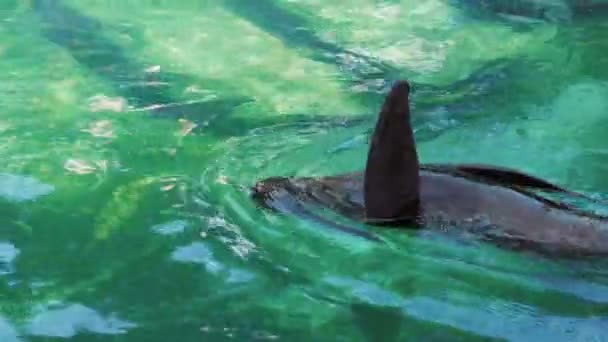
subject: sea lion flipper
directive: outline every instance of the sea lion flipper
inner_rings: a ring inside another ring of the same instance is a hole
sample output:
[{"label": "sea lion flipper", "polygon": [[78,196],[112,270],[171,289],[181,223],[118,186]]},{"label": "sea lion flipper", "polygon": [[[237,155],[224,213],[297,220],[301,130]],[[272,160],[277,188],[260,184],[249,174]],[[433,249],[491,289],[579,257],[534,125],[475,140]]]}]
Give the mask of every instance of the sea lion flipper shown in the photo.
[{"label": "sea lion flipper", "polygon": [[498,166],[478,164],[425,164],[420,168],[428,170],[437,170],[452,173],[462,173],[475,178],[479,178],[498,183],[507,186],[518,186],[554,192],[562,192],[566,193],[570,191],[566,189],[542,179],[516,170]]},{"label": "sea lion flipper", "polygon": [[418,216],[420,197],[419,163],[412,129],[410,123],[409,94],[409,84],[405,81],[400,81],[395,83],[387,96],[379,114],[370,145],[364,176],[364,191],[365,213],[367,222],[377,222],[408,221],[413,220]]},{"label": "sea lion flipper", "polygon": [[[526,192],[526,194],[544,202],[550,201],[552,205],[572,212],[578,210],[571,206],[562,202],[557,202],[535,194],[527,192],[530,190],[539,190],[547,192],[561,194],[598,204],[606,205],[607,203],[603,200],[596,199],[582,193],[570,190],[545,180],[513,169],[491,165],[477,164],[423,164],[420,168],[424,170],[454,174],[489,182],[516,189]],[[601,215],[593,215],[595,217],[603,219],[608,219],[608,217]]]},{"label": "sea lion flipper", "polygon": [[504,184],[509,184],[526,187],[535,188],[541,190],[560,192],[569,192],[569,191],[559,186],[537,177],[515,170],[507,168],[494,166],[490,166],[478,164],[463,164],[458,166],[459,169],[470,174],[476,175],[494,180]]},{"label": "sea lion flipper", "polygon": [[560,193],[596,202],[598,201],[586,195],[566,189],[558,185],[542,179],[513,169],[497,166],[478,164],[425,164],[420,168],[430,170],[440,170],[457,173],[463,173],[470,176],[493,182],[510,187],[517,187],[530,188],[549,192]]}]

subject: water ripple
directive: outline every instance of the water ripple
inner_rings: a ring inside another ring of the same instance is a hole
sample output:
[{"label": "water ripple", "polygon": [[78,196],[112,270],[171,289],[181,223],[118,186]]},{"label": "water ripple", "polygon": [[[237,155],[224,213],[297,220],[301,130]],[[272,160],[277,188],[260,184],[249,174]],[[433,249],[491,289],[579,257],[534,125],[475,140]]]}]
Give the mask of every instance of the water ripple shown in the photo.
[{"label": "water ripple", "polygon": [[73,304],[62,308],[44,310],[31,319],[28,329],[30,333],[35,336],[58,337],[67,338],[75,336],[80,333],[87,332],[89,333],[114,335],[126,333],[129,329],[136,327],[135,323],[127,322],[113,316],[108,317],[104,317],[96,311],[81,304]]},{"label": "water ripple", "polygon": [[605,335],[605,328],[608,323],[608,319],[600,317],[593,317],[583,318],[546,315],[530,307],[525,310],[520,310],[516,304],[501,302],[492,302],[484,303],[485,308],[468,307],[461,305],[455,305],[429,298],[414,298],[403,302],[403,311],[407,314],[422,319],[455,327],[462,330],[476,333],[480,335],[505,339],[511,341],[536,341],[540,340],[563,341],[607,341],[608,339]]}]

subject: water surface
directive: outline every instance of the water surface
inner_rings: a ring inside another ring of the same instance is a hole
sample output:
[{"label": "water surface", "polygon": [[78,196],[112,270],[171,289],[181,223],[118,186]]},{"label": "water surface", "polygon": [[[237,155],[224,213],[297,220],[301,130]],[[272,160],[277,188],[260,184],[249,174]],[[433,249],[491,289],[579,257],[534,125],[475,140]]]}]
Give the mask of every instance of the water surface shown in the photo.
[{"label": "water surface", "polygon": [[260,178],[276,175],[324,175],[360,169],[364,165],[367,140],[383,93],[393,80],[403,76],[413,83],[414,124],[423,162],[484,162],[517,168],[602,198],[608,194],[608,154],[604,137],[608,124],[608,24],[602,15],[554,20],[498,15],[475,7],[475,1],[325,1],[237,0],[183,1],[13,0],[0,4],[0,158],[4,161],[0,167],[0,341],[66,341],[368,341],[417,340],[604,341],[608,324],[608,269],[605,264],[555,260],[501,250],[480,243],[374,229],[388,244],[378,245],[295,217],[281,216],[259,210],[248,198],[248,187]]}]

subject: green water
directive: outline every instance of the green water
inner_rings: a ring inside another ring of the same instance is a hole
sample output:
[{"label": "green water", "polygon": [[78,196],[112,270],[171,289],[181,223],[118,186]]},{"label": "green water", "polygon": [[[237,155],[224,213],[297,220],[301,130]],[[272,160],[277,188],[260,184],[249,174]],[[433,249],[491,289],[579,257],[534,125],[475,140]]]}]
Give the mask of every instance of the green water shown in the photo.
[{"label": "green water", "polygon": [[364,165],[367,141],[381,97],[390,81],[403,76],[414,84],[415,127],[422,161],[479,162],[515,167],[600,198],[608,194],[608,141],[608,22],[601,15],[558,22],[480,14],[458,1],[428,0],[424,1],[142,0],[8,0],[0,2],[0,249],[0,341],[364,341],[486,341],[608,341],[608,265],[552,260],[498,249],[485,245],[376,229],[389,246],[380,246],[300,219],[259,211],[248,198],[247,188],[258,179],[275,175],[324,175],[360,169]]}]

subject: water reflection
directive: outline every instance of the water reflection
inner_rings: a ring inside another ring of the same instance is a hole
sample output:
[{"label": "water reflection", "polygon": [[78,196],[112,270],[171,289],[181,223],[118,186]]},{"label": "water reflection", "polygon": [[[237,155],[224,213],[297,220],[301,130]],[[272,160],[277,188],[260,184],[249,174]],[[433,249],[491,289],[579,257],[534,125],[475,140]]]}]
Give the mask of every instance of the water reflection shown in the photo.
[{"label": "water reflection", "polygon": [[13,266],[12,264],[14,260],[20,252],[13,244],[6,242],[0,242],[0,276],[3,275],[8,274],[13,272]]},{"label": "water reflection", "polygon": [[571,295],[587,301],[593,302],[596,304],[608,305],[608,285],[586,281],[581,279],[553,277],[546,277],[539,281],[539,286],[556,291],[558,291],[566,295]]},{"label": "water reflection", "polygon": [[453,2],[461,5],[472,13],[501,18],[513,23],[537,23],[541,21],[555,22],[565,24],[570,23],[575,20],[582,20],[597,16],[604,16],[608,9],[608,2],[604,0],[595,0],[591,1],[581,0],[554,0],[550,1],[532,0],[515,0],[511,1],[499,0],[458,0]]},{"label": "water reflection", "polygon": [[22,342],[23,340],[19,338],[18,334],[14,327],[1,316],[0,317],[0,341],[5,342]]},{"label": "water reflection", "polygon": [[151,229],[153,232],[163,235],[175,235],[184,232],[188,224],[185,220],[176,220],[152,226]]},{"label": "water reflection", "polygon": [[15,258],[16,258],[20,251],[12,244],[7,242],[0,242],[0,264],[5,263],[3,264],[7,264],[12,263]]},{"label": "water reflection", "polygon": [[17,175],[5,173],[0,173],[0,197],[14,202],[21,202],[33,200],[46,195],[54,191],[54,186],[43,183],[36,179],[30,176]]},{"label": "water reflection", "polygon": [[[559,316],[546,314],[532,306],[507,301],[469,298],[465,303],[461,301],[471,294],[461,294],[452,300],[441,300],[437,298],[419,297],[406,298],[396,293],[382,288],[374,284],[351,278],[334,276],[325,278],[324,282],[341,288],[349,292],[356,300],[380,307],[400,307],[404,315],[429,322],[434,322],[478,335],[515,341],[537,341],[541,340],[562,341],[603,341],[607,340],[604,332],[608,319],[598,316],[580,317]],[[450,303],[457,300],[458,304]]]},{"label": "water reflection", "polygon": [[[588,51],[604,51],[602,44],[589,46],[570,42],[571,27],[541,24],[523,33],[508,25],[470,21],[444,1],[417,2],[359,1],[354,18],[344,5],[336,2],[269,1],[252,2],[216,1],[231,14],[208,20],[208,12],[192,10],[200,1],[104,2],[69,0],[34,0],[28,30],[40,24],[42,37],[33,40],[49,57],[30,49],[27,63],[11,64],[4,69],[19,74],[20,87],[9,86],[16,118],[0,123],[0,132],[14,134],[9,153],[23,159],[28,150],[48,156],[50,162],[19,173],[0,173],[0,201],[22,202],[38,199],[57,190],[49,202],[8,206],[9,215],[0,215],[0,242],[0,254],[0,271],[10,272],[11,284],[0,284],[8,299],[1,303],[0,341],[21,342],[19,321],[31,319],[24,329],[32,341],[50,338],[87,339],[86,334],[106,334],[95,338],[107,341],[127,332],[129,341],[164,342],[177,334],[185,340],[223,338],[299,340],[291,337],[300,332],[318,341],[331,336],[353,341],[360,325],[379,333],[372,340],[383,340],[384,329],[398,329],[401,321],[413,322],[407,333],[426,325],[430,336],[440,330],[444,340],[461,332],[520,341],[521,333],[537,338],[597,337],[604,319],[590,316],[604,312],[607,301],[605,279],[576,277],[544,269],[548,263],[474,246],[451,245],[445,241],[426,241],[384,231],[390,250],[326,231],[325,227],[263,212],[253,206],[244,190],[257,179],[276,174],[317,175],[349,171],[361,167],[377,106],[370,105],[397,74],[419,71],[421,79],[414,86],[417,136],[429,142],[425,159],[497,158],[512,166],[519,163],[564,179],[560,172],[568,168],[562,137],[586,142],[589,149],[599,144],[582,133],[594,128],[601,138],[606,87],[590,79],[588,84],[578,82],[578,59],[589,59],[585,75],[603,75],[602,60]],[[104,171],[104,182],[100,187],[77,186],[82,179],[65,174],[57,157],[66,151],[109,162],[96,165],[73,156],[65,165],[68,171],[84,174]],[[45,96],[33,93],[51,78],[52,94],[84,106],[74,113]],[[575,28],[576,34],[601,43],[604,31]],[[340,112],[351,95],[364,115],[356,116]],[[7,46],[27,45],[19,31],[6,35],[12,40]],[[557,137],[555,146],[540,151],[534,147],[546,143],[547,132]],[[189,36],[214,35],[214,27],[228,38],[188,40]],[[131,323],[107,313],[111,311],[133,314]],[[153,120],[132,111],[148,112],[174,120]],[[255,67],[243,64],[250,57],[269,61]],[[79,303],[45,307],[49,299]],[[34,109],[20,107],[32,96],[38,104]],[[499,141],[496,136],[512,128],[510,139]],[[576,177],[577,184],[591,182],[591,176]],[[534,279],[538,271],[553,277]],[[460,126],[458,141],[449,139]],[[374,281],[361,280],[363,275],[377,277]],[[69,119],[59,123],[53,113]],[[20,120],[29,120],[26,133]],[[577,167],[590,169],[587,160]],[[316,294],[318,282],[326,285]],[[183,115],[191,120],[174,122]]]},{"label": "water reflection", "polygon": [[36,336],[54,337],[69,338],[81,333],[89,333],[109,335],[125,334],[129,329],[136,327],[136,324],[122,320],[112,315],[104,317],[99,313],[92,309],[80,304],[72,304],[59,308],[46,309],[35,315],[30,321],[28,328],[30,334]]},{"label": "water reflection", "polygon": [[218,260],[209,246],[202,242],[194,242],[189,245],[178,247],[171,255],[172,259],[179,262],[200,264],[204,265],[207,272],[217,275],[221,275],[226,283],[234,284],[243,283],[248,283],[256,278],[255,274],[247,270],[236,268],[231,268]]},{"label": "water reflection", "polygon": [[218,273],[224,269],[224,265],[215,258],[211,249],[205,244],[201,242],[195,242],[190,245],[179,247],[173,252],[171,256],[173,260],[180,262],[196,263],[204,265],[206,270],[211,273]]},{"label": "water reflection", "polygon": [[520,304],[500,301],[480,303],[480,307],[472,307],[464,305],[456,305],[430,298],[413,298],[403,302],[402,307],[404,313],[425,320],[443,324],[481,335],[513,341],[538,341],[542,340],[570,342],[574,340],[581,341],[606,341],[605,328],[608,323],[608,319],[593,316],[586,318],[546,315],[532,307],[527,307]]}]

